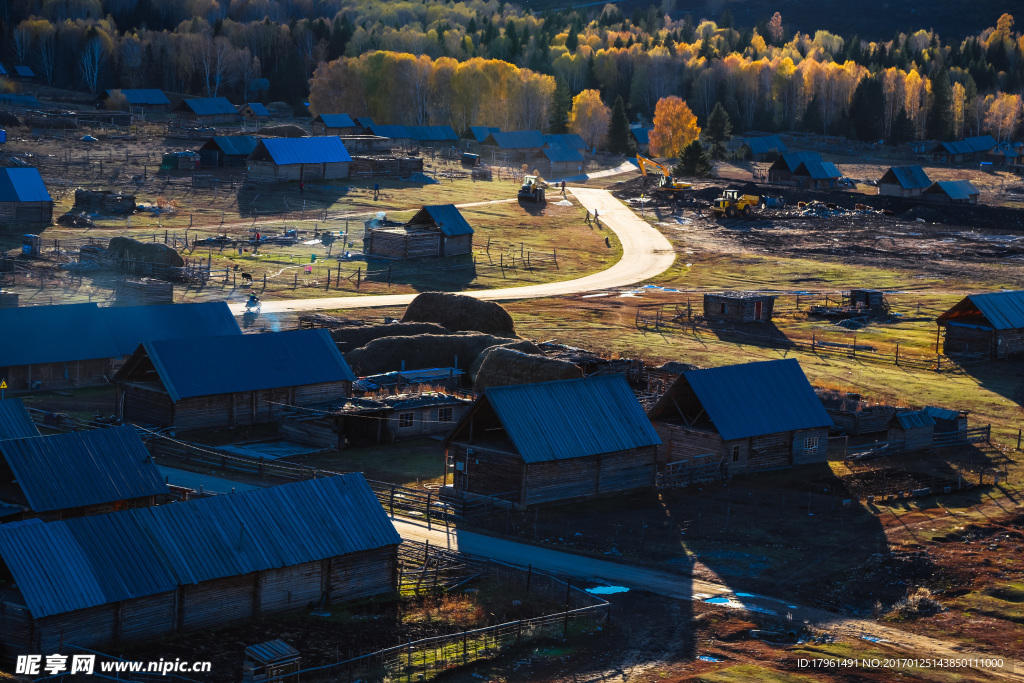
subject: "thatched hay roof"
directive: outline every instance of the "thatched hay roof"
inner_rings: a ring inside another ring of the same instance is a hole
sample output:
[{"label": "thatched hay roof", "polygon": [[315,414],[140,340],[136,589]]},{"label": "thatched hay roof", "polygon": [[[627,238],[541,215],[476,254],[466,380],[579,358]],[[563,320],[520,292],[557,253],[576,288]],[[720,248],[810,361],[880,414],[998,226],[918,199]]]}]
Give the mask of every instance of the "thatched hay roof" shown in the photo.
[{"label": "thatched hay roof", "polygon": [[[391,323],[383,325],[339,327],[330,329],[330,333],[333,339],[338,345],[339,350],[345,353],[359,348],[377,339],[388,337],[403,337],[417,335],[448,335],[448,330],[441,326],[433,323]],[[407,359],[407,364],[413,359]]]},{"label": "thatched hay roof", "polygon": [[401,322],[431,322],[439,324],[453,332],[466,331],[473,331],[507,337],[516,337],[514,321],[505,309],[497,303],[485,301],[462,295],[434,292],[419,294],[409,305]]},{"label": "thatched hay roof", "polygon": [[346,359],[356,374],[362,376],[401,370],[403,361],[407,370],[455,366],[464,371],[468,372],[476,358],[486,348],[515,340],[483,334],[460,334],[440,335],[423,334],[419,335],[378,338],[345,354]]},{"label": "thatched hay roof", "polygon": [[525,353],[505,348],[498,348],[490,351],[483,361],[477,374],[474,387],[477,392],[490,387],[525,384],[582,377],[582,370],[577,366],[568,362]]},{"label": "thatched hay roof", "polygon": [[542,356],[544,355],[543,351],[533,342],[526,340],[510,341],[509,343],[493,346],[483,350],[476,359],[471,367],[469,374],[471,381],[475,381],[475,377],[481,365],[490,352],[496,349],[502,348],[511,349],[526,354]]}]

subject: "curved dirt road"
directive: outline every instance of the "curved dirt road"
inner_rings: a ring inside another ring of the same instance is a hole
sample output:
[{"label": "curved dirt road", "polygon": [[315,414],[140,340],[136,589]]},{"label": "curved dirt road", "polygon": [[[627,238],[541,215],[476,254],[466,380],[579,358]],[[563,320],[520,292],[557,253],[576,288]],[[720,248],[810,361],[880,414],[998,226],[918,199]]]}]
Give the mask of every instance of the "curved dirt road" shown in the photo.
[{"label": "curved dirt road", "polygon": [[[578,279],[510,288],[458,292],[465,295],[484,300],[510,300],[576,294],[629,285],[654,277],[671,267],[675,259],[675,253],[667,238],[636,215],[606,190],[577,188],[570,190],[584,207],[592,212],[596,209],[601,222],[615,233],[624,248],[622,258],[608,269]],[[262,308],[263,313],[275,313],[400,306],[409,304],[416,294],[352,296],[272,301],[263,301]],[[244,301],[230,305],[233,314],[240,315],[244,312]]]}]

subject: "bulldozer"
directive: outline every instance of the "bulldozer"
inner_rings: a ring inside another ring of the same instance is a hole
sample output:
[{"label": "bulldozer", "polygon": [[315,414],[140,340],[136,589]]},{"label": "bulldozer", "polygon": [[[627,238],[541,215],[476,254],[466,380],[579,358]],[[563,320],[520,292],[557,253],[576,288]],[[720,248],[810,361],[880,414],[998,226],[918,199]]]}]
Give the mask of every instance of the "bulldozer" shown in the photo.
[{"label": "bulldozer", "polygon": [[657,191],[676,192],[686,190],[692,188],[691,184],[675,180],[672,176],[668,168],[661,164],[638,154],[636,157],[640,170],[642,176],[647,177],[650,171],[656,171],[660,173]]},{"label": "bulldozer", "polygon": [[720,214],[730,218],[738,215],[747,216],[756,208],[760,206],[762,197],[755,195],[740,194],[739,190],[730,189],[723,191],[722,195],[715,200],[712,209],[715,214]]},{"label": "bulldozer", "polygon": [[545,203],[545,189],[550,185],[539,176],[535,175],[524,175],[523,183],[517,195],[518,201],[532,201],[538,203]]}]

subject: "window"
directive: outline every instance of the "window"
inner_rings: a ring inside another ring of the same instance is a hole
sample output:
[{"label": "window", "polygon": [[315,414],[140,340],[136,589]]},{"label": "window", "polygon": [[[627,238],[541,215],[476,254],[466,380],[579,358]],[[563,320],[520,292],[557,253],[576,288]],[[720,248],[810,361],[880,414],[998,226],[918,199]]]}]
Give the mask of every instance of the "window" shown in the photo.
[{"label": "window", "polygon": [[818,450],[819,438],[817,437],[811,437],[809,438],[805,438],[803,442],[803,455],[808,456],[817,455]]},{"label": "window", "polygon": [[415,414],[411,412],[406,413],[400,413],[398,417],[398,429],[406,428],[414,427],[414,418]]},{"label": "window", "polygon": [[722,314],[726,314],[727,312],[727,304],[723,303],[719,306],[721,307],[720,313]]},{"label": "window", "polygon": [[438,422],[444,423],[453,421],[453,407],[443,407],[438,409]]},{"label": "window", "polygon": [[740,457],[740,446],[737,445],[732,447],[732,458],[733,462],[738,462]]}]

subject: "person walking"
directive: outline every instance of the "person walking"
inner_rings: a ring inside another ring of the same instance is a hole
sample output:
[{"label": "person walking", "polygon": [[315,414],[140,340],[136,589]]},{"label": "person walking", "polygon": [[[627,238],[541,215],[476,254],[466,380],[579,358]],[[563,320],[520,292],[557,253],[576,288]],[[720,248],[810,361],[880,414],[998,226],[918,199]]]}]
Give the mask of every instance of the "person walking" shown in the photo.
[{"label": "person walking", "polygon": [[561,196],[566,197],[566,183],[563,179],[563,181],[561,181]]},{"label": "person walking", "polygon": [[304,181],[300,181],[299,187],[300,191],[300,195],[304,195]]},{"label": "person walking", "polygon": [[379,183],[375,182],[373,190],[374,192],[374,200],[378,199],[380,194],[380,190]]}]

